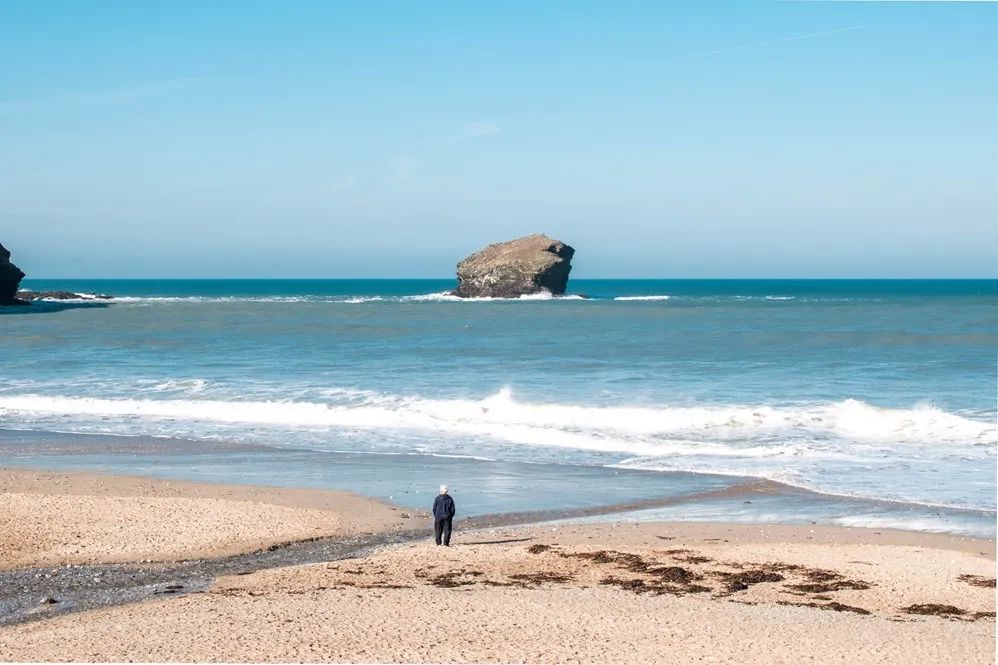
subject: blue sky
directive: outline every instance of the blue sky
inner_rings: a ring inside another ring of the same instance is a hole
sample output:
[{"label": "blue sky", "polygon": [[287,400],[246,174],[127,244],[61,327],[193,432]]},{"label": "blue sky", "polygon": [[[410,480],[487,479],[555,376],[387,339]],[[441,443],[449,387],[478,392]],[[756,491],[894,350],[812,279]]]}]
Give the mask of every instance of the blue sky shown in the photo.
[{"label": "blue sky", "polygon": [[785,1],[456,2],[64,1],[0,2],[0,238],[31,277],[447,277],[458,259],[487,243],[543,231],[577,247],[577,277],[998,277],[998,3]]}]

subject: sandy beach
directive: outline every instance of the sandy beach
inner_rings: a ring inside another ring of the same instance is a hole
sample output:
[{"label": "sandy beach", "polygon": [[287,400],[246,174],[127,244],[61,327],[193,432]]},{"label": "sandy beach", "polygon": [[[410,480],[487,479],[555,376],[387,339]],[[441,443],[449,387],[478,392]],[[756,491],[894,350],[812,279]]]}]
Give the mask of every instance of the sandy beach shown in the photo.
[{"label": "sandy beach", "polygon": [[164,561],[223,556],[260,549],[279,543],[314,538],[390,531],[412,523],[401,515],[414,513],[345,492],[222,485],[80,472],[58,472],[0,469],[0,570],[70,564]]},{"label": "sandy beach", "polygon": [[[994,663],[995,541],[894,531],[788,526],[608,522],[582,525],[541,525],[457,533],[452,548],[435,547],[429,540],[383,547],[364,557],[220,577],[203,592],[59,616],[0,628],[0,659],[7,661],[411,662],[483,662]],[[7,567],[53,565],[80,555],[65,549],[80,533],[88,555],[113,560],[203,555],[290,538],[398,528],[404,521],[392,507],[335,492],[286,493],[282,490],[225,487],[79,474],[18,473],[6,473],[0,501],[21,511],[4,510],[4,532],[20,532],[22,544],[34,528],[44,546],[20,546],[14,565],[7,558],[9,535],[3,536]],[[234,531],[216,531],[220,519],[245,525]],[[168,530],[156,531],[139,515],[151,515]],[[116,517],[94,518],[113,505]]]}]

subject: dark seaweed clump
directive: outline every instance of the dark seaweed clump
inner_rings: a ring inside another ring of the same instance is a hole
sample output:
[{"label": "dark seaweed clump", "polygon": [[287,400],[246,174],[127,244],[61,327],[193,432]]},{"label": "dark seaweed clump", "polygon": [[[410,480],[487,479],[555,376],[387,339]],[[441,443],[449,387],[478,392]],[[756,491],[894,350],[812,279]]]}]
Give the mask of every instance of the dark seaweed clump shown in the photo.
[{"label": "dark seaweed clump", "polygon": [[959,580],[976,587],[987,588],[996,588],[996,578],[986,578],[981,576],[966,574],[959,576]]},{"label": "dark seaweed clump", "polygon": [[710,557],[695,555],[690,555],[682,558],[683,561],[693,564],[699,564],[711,562],[714,560]]},{"label": "dark seaweed clump", "polygon": [[950,605],[936,604],[914,604],[902,609],[902,611],[909,614],[944,616],[963,616],[967,614],[967,611],[961,609]]},{"label": "dark seaweed clump", "polygon": [[475,584],[476,580],[460,579],[466,575],[476,577],[482,574],[476,571],[472,571],[468,574],[463,571],[443,573],[428,579],[429,583],[435,586],[443,588],[453,588],[457,587],[470,586]]},{"label": "dark seaweed clump", "polygon": [[[637,593],[645,593],[683,595],[690,593],[700,593],[712,591],[709,587],[694,583],[703,579],[702,575],[678,566],[663,566],[653,561],[649,561],[635,554],[613,551],[601,550],[593,552],[559,553],[562,557],[584,559],[600,564],[612,564],[621,569],[633,573],[646,576],[651,579],[623,579],[613,576],[604,577],[600,584],[614,586]],[[675,550],[673,554],[680,552],[686,554],[688,550]]]},{"label": "dark seaweed clump", "polygon": [[844,590],[867,590],[872,586],[865,581],[844,579],[842,575],[833,571],[817,569],[809,569],[804,571],[803,575],[807,578],[808,582],[799,584],[787,585],[788,589],[804,593],[821,594]]},{"label": "dark seaweed clump", "polygon": [[780,582],[785,580],[784,576],[771,570],[765,569],[756,569],[736,573],[720,572],[714,574],[722,580],[728,592],[735,592],[748,589],[752,585],[762,583]]},{"label": "dark seaweed clump", "polygon": [[510,579],[521,583],[525,586],[536,586],[545,583],[562,583],[570,581],[575,578],[571,576],[557,573],[547,572],[537,572],[539,573],[521,574],[510,575]]},{"label": "dark seaweed clump", "polygon": [[850,612],[862,615],[869,615],[872,613],[865,609],[836,602],[824,603],[825,604],[812,602],[804,603],[795,603],[787,601],[779,601],[778,604],[783,605],[815,608],[840,612]]},{"label": "dark seaweed clump", "polygon": [[387,583],[381,583],[365,584],[347,581],[342,581],[339,586],[346,587],[364,589],[409,589],[413,588],[412,586]]},{"label": "dark seaweed clump", "polygon": [[663,581],[678,584],[688,584],[696,580],[702,579],[702,576],[698,575],[678,566],[665,567],[648,569],[648,572],[654,574]]}]

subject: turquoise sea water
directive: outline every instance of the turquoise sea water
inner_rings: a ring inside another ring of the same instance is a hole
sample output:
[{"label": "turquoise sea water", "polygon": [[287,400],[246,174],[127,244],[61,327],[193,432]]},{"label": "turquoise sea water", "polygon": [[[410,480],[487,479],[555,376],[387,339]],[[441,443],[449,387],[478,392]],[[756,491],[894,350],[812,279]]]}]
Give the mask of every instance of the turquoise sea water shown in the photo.
[{"label": "turquoise sea water", "polygon": [[[287,476],[279,452],[364,454],[366,462],[406,454],[543,467],[547,484],[557,484],[558,469],[587,470],[638,473],[652,482],[672,471],[766,478],[835,496],[893,500],[912,505],[995,511],[998,281],[683,281],[573,280],[568,287],[578,297],[459,301],[446,295],[451,280],[367,281],[47,281],[26,279],[24,288],[104,292],[117,296],[114,302],[45,303],[3,310],[0,374],[0,429],[254,443],[276,452],[254,469],[254,481]],[[503,509],[501,498],[488,508]]]}]

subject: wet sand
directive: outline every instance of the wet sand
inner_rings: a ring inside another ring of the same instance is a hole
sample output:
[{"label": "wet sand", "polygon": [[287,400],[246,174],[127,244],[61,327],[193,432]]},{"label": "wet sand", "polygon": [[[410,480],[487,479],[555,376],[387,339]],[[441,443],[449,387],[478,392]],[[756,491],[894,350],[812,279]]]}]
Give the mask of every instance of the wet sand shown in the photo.
[{"label": "wet sand", "polygon": [[[959,533],[984,538],[995,538],[995,511],[963,510],[823,494],[756,478],[680,472],[668,472],[579,465],[538,464],[414,454],[378,455],[257,446],[240,443],[131,436],[86,435],[0,430],[0,457],[19,467],[54,471],[98,469],[112,475],[149,475],[163,480],[322,489],[334,487],[391,503],[410,512],[426,508],[441,482],[451,485],[462,519],[500,514],[517,522],[631,511],[627,518],[636,521],[678,521],[805,524],[853,527],[897,528],[929,532]],[[535,512],[550,513],[546,519]]]},{"label": "wet sand", "polygon": [[279,543],[316,538],[382,532],[401,528],[412,521],[401,516],[413,513],[347,492],[234,486],[79,472],[47,472],[0,468],[0,570],[70,564],[165,561],[224,556],[261,549]]},{"label": "wet sand", "polygon": [[[362,558],[285,567],[220,577],[202,592],[66,615],[0,628],[0,659],[20,661],[413,662],[709,662],[994,663],[995,541],[897,531],[822,527],[608,522],[595,524],[508,527],[457,532],[451,549],[422,541],[382,547]],[[198,484],[153,482],[155,491],[129,485],[149,480],[56,474],[27,476],[19,470],[1,489],[29,501],[60,497],[66,514],[48,524],[53,533],[90,512],[93,499],[117,498],[135,507],[150,499],[187,499],[195,504],[228,501],[233,517],[255,506],[263,495],[290,511],[324,510],[341,521],[320,526],[340,529],[397,528],[403,520],[388,505],[370,509],[385,521],[360,521],[336,512],[359,498],[319,492],[312,499],[328,501],[325,509],[273,490],[211,486],[217,494]],[[140,531],[103,529],[90,535],[108,555],[132,554],[130,537],[146,546],[159,544]],[[306,530],[317,525],[303,514],[277,522]],[[211,525],[212,510],[200,509],[182,518]],[[220,547],[225,538],[200,537],[200,547]],[[172,512],[170,525],[181,530],[180,513]],[[95,479],[114,486],[100,491]]]}]

